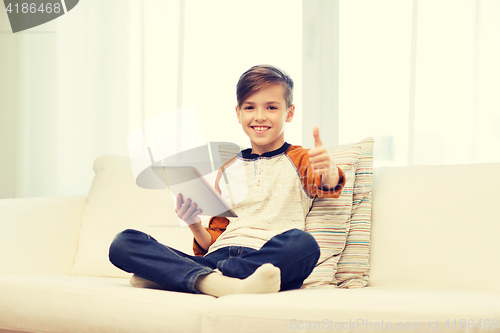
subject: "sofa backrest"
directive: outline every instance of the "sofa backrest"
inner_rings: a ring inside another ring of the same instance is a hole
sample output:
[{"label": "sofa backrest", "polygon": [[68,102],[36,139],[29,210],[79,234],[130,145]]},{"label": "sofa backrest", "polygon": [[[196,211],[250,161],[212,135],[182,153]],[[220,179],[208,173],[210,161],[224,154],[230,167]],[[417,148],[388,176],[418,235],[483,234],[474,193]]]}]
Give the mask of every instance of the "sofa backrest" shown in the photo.
[{"label": "sofa backrest", "polygon": [[498,210],[500,181],[500,163],[443,166],[387,167],[374,169],[372,228],[370,251],[370,286],[485,289],[500,291],[500,267],[499,263],[500,245],[498,238],[500,231],[500,215]]},{"label": "sofa backrest", "polygon": [[31,274],[50,275],[69,275],[73,265],[78,246],[78,240],[83,214],[87,201],[87,197],[36,197],[5,199],[0,200],[0,275],[8,274],[17,275]]},{"label": "sofa backrest", "polygon": [[174,201],[169,191],[165,189],[157,189],[153,190],[137,187],[132,171],[131,162],[128,157],[107,155],[96,158],[93,167],[96,174],[88,195],[88,199],[82,219],[80,232],[78,236],[78,251],[75,257],[75,263],[71,271],[71,275],[88,276],[127,277],[131,275],[113,266],[108,259],[109,248],[116,234],[126,229],[135,229],[149,234],[160,242],[185,252],[192,252],[193,237],[188,227],[182,227],[174,211]]}]

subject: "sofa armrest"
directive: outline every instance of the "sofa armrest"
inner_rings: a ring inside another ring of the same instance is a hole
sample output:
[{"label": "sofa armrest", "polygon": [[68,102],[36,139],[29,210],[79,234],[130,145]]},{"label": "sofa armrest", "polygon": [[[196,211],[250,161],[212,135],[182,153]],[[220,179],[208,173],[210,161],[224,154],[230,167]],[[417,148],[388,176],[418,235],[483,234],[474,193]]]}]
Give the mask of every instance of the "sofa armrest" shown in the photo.
[{"label": "sofa armrest", "polygon": [[69,275],[75,259],[78,242],[78,236],[85,207],[88,197],[77,196],[79,197],[47,197],[4,199],[0,199],[0,274],[34,274],[57,275]]}]

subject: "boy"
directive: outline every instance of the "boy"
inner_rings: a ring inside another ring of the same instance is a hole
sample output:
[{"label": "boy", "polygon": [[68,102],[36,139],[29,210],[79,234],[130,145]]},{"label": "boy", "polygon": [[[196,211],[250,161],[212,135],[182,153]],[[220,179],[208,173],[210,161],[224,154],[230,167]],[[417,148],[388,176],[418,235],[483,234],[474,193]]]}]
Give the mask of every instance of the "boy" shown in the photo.
[{"label": "boy", "polygon": [[177,216],[187,223],[194,236],[194,257],[158,243],[148,235],[135,230],[126,230],[117,235],[110,248],[109,257],[111,262],[120,269],[134,273],[130,283],[137,287],[157,288],[178,291],[209,294],[217,297],[237,293],[266,293],[300,288],[303,282],[312,271],[319,257],[319,248],[313,237],[304,231],[305,219],[315,197],[339,197],[346,180],[342,170],[336,166],[321,143],[318,128],[314,128],[315,148],[310,150],[284,142],[284,125],[293,119],[295,107],[292,103],[293,93],[293,80],[278,69],[267,64],[251,67],[238,80],[236,114],[239,122],[251,141],[251,148],[242,151],[223,166],[218,172],[215,188],[223,197],[232,202],[238,218],[211,217],[208,228],[202,228],[200,216],[201,212],[189,198],[177,197],[176,210]]}]

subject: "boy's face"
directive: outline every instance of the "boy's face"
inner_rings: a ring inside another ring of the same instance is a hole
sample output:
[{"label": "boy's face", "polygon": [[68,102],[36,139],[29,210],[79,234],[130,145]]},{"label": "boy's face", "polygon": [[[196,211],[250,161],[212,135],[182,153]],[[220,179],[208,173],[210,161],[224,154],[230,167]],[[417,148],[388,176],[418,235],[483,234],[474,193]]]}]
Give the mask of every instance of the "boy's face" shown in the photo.
[{"label": "boy's face", "polygon": [[285,99],[283,86],[279,84],[275,84],[261,90],[248,97],[242,104],[240,108],[236,107],[236,111],[238,120],[246,134],[248,135],[251,141],[252,153],[261,155],[261,154],[278,149],[284,144],[284,128],[285,122],[290,122],[293,118],[295,107],[294,105],[287,109]]}]

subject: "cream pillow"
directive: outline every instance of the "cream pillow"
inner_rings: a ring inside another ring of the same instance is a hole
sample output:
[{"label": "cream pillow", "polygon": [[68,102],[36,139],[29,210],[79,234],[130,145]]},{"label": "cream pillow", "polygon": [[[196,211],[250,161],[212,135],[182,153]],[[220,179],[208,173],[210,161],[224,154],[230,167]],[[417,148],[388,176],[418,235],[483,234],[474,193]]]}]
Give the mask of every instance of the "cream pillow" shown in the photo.
[{"label": "cream pillow", "polygon": [[351,215],[351,208],[353,200],[353,190],[355,178],[355,172],[361,149],[360,143],[353,143],[337,146],[329,150],[330,155],[337,165],[344,171],[346,178],[346,183],[339,198],[316,198],[305,222],[305,230],[311,234],[317,241],[321,251],[319,260],[313,271],[304,282],[302,288],[314,288],[326,286],[330,286],[334,277],[336,271],[337,263],[344,248],[349,230],[349,223]]},{"label": "cream pillow", "polygon": [[306,230],[314,236],[320,246],[321,254],[317,264],[310,276],[305,280],[302,288],[324,288],[331,287],[352,288],[365,286],[368,280],[369,270],[368,264],[370,231],[373,146],[373,138],[367,138],[356,143],[346,144],[332,148],[329,152],[338,165],[342,168],[346,175],[346,184],[339,199],[316,199],[311,210],[306,219]]},{"label": "cream pillow", "polygon": [[89,194],[83,217],[81,230],[79,236],[78,250],[71,275],[103,276],[112,277],[130,277],[129,273],[123,272],[110,263],[108,257],[109,247],[116,234],[128,228],[146,232],[162,243],[192,255],[192,234],[188,227],[181,227],[174,210],[174,204],[170,192],[166,189],[144,189],[136,185],[131,166],[130,159],[126,157],[108,155],[96,158],[93,166],[95,174]]},{"label": "cream pillow", "polygon": [[373,173],[373,152],[374,142],[373,138],[368,138],[360,141],[361,151],[355,173],[354,189],[349,232],[346,242],[345,248],[338,262],[337,269],[333,283],[340,288],[359,288],[367,285],[370,271],[369,264],[371,224],[372,195]]}]

